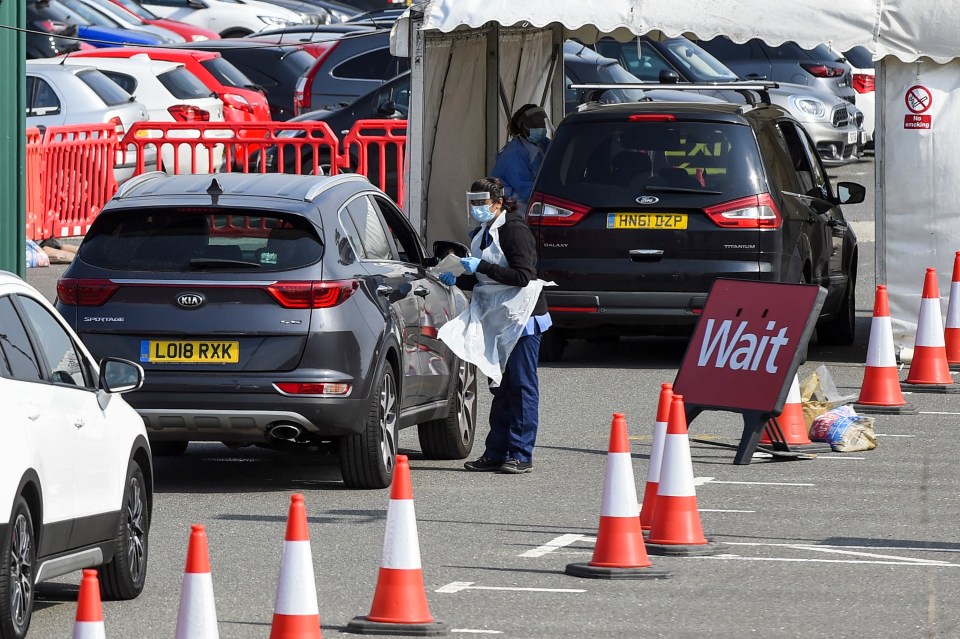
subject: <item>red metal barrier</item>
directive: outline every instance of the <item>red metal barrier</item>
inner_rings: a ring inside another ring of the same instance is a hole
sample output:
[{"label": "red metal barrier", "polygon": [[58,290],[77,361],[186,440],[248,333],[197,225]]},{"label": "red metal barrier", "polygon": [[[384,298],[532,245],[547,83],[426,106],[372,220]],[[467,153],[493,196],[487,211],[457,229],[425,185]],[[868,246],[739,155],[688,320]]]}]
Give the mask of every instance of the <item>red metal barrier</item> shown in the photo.
[{"label": "red metal barrier", "polygon": [[45,130],[42,138],[43,168],[41,174],[44,197],[42,238],[77,236],[83,235],[96,215],[118,189],[113,169],[116,158],[118,140],[114,124],[50,127]]},{"label": "red metal barrier", "polygon": [[343,152],[341,158],[342,167],[363,175],[402,205],[404,194],[404,185],[403,174],[407,129],[407,120],[358,120],[343,140]]},{"label": "red metal barrier", "polygon": [[43,235],[44,221],[43,156],[42,134],[38,128],[28,128],[26,134],[26,237],[38,242],[46,239]]}]

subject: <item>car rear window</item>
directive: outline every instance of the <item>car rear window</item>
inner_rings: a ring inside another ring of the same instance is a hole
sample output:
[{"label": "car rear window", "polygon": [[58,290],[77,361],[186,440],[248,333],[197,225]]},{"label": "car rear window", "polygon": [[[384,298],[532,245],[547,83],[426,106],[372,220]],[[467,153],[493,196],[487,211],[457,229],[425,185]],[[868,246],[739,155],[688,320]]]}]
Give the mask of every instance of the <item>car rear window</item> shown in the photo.
[{"label": "car rear window", "polygon": [[160,74],[156,77],[166,89],[178,99],[198,99],[211,97],[212,93],[210,89],[203,84],[193,73],[183,67],[180,67]]},{"label": "car rear window", "polygon": [[241,88],[248,88],[253,83],[246,75],[230,62],[221,57],[217,57],[201,62],[201,65],[217,79],[222,85],[227,86]]},{"label": "car rear window", "polygon": [[77,77],[101,98],[106,105],[111,106],[115,106],[128,103],[132,100],[132,96],[128,93],[115,82],[99,71],[93,70],[78,73]]},{"label": "car rear window", "polygon": [[315,61],[315,57],[301,49],[299,50],[291,51],[282,56],[282,61],[286,68],[295,76],[300,76],[310,69]]},{"label": "car rear window", "polygon": [[857,46],[843,53],[844,57],[855,67],[861,69],[866,69],[873,68],[874,64],[871,52],[863,46]]},{"label": "car rear window", "polygon": [[86,235],[79,252],[78,258],[91,265],[117,271],[187,272],[217,271],[261,273],[302,267],[317,262],[323,255],[322,242],[312,224],[304,217],[249,210],[228,211],[221,208],[192,207],[179,208],[125,209],[105,212],[98,216]]},{"label": "car rear window", "polygon": [[705,193],[721,202],[762,192],[763,169],[752,129],[748,125],[697,121],[625,121],[582,121],[561,126],[544,159],[535,190],[550,195],[593,207],[616,207],[632,203],[637,196],[646,192],[662,194],[681,189]]}]

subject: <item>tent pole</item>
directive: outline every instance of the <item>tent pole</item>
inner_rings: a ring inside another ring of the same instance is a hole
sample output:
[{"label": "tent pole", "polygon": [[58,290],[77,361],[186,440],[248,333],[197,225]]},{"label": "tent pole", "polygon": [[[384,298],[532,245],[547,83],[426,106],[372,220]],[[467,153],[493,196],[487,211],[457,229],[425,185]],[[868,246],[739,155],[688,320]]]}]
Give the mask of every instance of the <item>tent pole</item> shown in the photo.
[{"label": "tent pole", "polygon": [[[501,84],[499,63],[500,39],[500,29],[498,23],[489,23],[486,28],[485,101],[485,175],[489,174],[494,164],[499,147],[500,114],[500,102],[503,91]],[[504,108],[510,108],[505,103]],[[506,117],[510,117],[509,112]]]}]

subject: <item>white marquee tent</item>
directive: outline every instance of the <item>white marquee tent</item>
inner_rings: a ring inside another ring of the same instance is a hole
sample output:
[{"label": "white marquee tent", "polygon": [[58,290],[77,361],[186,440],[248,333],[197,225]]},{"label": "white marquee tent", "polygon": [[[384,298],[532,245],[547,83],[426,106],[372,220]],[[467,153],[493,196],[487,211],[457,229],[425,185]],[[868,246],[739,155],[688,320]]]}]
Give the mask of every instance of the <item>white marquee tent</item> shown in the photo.
[{"label": "white marquee tent", "polygon": [[[877,60],[876,181],[876,282],[888,285],[895,338],[899,346],[913,344],[925,267],[937,267],[943,307],[946,311],[955,252],[960,250],[960,157],[954,150],[960,142],[960,51],[960,4],[938,0],[697,0],[520,0],[430,0],[414,4],[393,29],[393,52],[411,57],[412,87],[408,135],[408,178],[406,210],[428,239],[463,239],[467,226],[462,197],[471,180],[488,172],[497,149],[505,142],[507,119],[514,109],[527,102],[542,103],[555,123],[562,117],[563,83],[561,48],[564,39],[573,36],[588,42],[604,33],[622,39],[656,31],[668,37],[686,33],[705,39],[722,34],[740,43],[758,37],[771,44],[793,41],[808,49],[825,42],[842,51],[859,44],[873,51]],[[909,92],[924,98],[922,103],[906,100]],[[861,279],[860,287],[874,285]]]}]

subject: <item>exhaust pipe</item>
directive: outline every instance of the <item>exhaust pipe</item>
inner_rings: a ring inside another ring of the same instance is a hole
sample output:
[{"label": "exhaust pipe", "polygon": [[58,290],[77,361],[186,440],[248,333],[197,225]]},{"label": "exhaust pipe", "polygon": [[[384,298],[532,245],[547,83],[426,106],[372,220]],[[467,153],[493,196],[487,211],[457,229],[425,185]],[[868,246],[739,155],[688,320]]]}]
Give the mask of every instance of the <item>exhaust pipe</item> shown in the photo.
[{"label": "exhaust pipe", "polygon": [[294,424],[284,423],[280,423],[271,427],[268,431],[268,435],[275,439],[285,441],[294,441],[302,434],[302,429],[298,426]]}]

